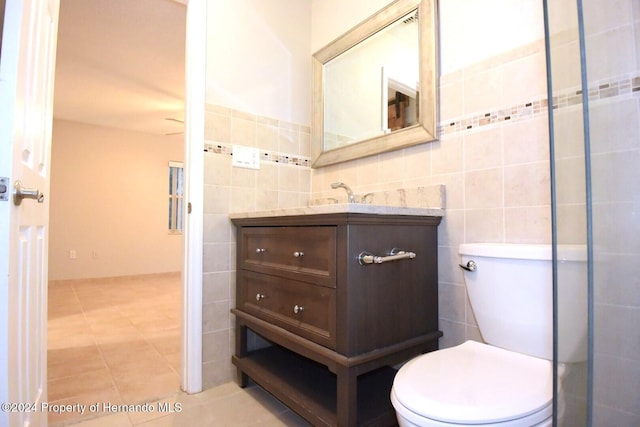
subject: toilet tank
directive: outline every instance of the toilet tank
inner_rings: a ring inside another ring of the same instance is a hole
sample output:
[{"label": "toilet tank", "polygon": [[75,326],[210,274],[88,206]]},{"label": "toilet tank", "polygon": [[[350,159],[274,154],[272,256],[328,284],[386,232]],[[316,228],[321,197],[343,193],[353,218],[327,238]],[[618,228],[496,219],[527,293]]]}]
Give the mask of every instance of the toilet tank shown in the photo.
[{"label": "toilet tank", "polygon": [[[483,339],[489,344],[517,352],[551,360],[553,356],[553,313],[552,254],[551,245],[479,243],[460,245],[461,265],[466,266],[469,261],[475,261],[476,271],[463,271],[470,302]],[[586,248],[579,245],[558,246],[558,298],[560,310],[559,327],[559,361],[564,362],[574,362],[586,359],[587,301]]]}]

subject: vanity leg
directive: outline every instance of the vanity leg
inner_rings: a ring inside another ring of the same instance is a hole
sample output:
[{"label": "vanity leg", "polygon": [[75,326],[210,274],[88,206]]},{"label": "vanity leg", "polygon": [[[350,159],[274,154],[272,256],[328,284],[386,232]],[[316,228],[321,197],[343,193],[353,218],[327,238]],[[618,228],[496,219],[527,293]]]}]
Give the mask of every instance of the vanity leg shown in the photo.
[{"label": "vanity leg", "polygon": [[337,418],[338,426],[343,427],[357,426],[357,376],[355,370],[342,366],[338,366],[336,373],[337,377]]},{"label": "vanity leg", "polygon": [[[246,357],[248,352],[247,349],[247,329],[248,329],[245,325],[237,324],[236,326],[235,343],[235,353],[236,357],[241,358]],[[240,387],[245,388],[248,384],[248,377],[239,367],[237,370],[237,380]]]}]

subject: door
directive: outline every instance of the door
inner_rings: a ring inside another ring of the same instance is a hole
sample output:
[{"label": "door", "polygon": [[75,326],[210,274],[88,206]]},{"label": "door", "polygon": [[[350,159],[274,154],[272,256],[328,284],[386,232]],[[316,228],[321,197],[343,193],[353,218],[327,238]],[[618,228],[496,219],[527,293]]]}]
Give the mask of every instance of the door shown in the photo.
[{"label": "door", "polygon": [[[41,411],[46,400],[46,332],[48,216],[49,163],[50,157],[53,91],[59,0],[7,0],[4,23],[0,69],[0,176],[3,180],[0,190],[4,190],[0,208],[0,313],[0,402],[14,404],[0,412],[0,425],[46,425],[47,411]],[[26,197],[14,197],[14,189],[20,182],[26,188],[21,191]],[[18,404],[32,405],[24,408]]]}]

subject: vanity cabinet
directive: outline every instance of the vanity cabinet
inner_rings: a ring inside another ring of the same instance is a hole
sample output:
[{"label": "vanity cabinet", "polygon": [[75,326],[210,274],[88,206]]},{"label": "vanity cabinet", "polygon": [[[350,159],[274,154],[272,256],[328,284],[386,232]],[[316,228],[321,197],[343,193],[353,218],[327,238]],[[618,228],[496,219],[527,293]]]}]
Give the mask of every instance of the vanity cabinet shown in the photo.
[{"label": "vanity cabinet", "polygon": [[[424,352],[435,350],[441,333],[438,329],[437,239],[438,216],[423,216],[339,213],[327,214],[232,218],[237,230],[237,267],[236,308],[232,309],[236,320],[236,349],[232,361],[237,368],[239,383],[245,386],[249,377],[314,425],[341,426],[370,425],[394,425],[396,421],[389,397],[395,371],[392,366]],[[249,329],[273,344],[267,348],[250,349],[247,342]],[[375,259],[367,255],[380,256],[383,262],[367,264]]]}]

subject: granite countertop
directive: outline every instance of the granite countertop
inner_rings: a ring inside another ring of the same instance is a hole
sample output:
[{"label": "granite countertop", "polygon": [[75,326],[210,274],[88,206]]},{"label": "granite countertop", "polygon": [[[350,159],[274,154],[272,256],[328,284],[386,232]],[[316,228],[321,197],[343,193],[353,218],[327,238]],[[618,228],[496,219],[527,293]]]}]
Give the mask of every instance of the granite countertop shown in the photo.
[{"label": "granite countertop", "polygon": [[431,216],[443,217],[445,210],[440,208],[419,208],[409,207],[387,206],[371,204],[351,203],[339,203],[335,204],[329,204],[306,206],[251,212],[242,212],[229,214],[230,219],[256,218],[267,217],[324,214],[347,213],[355,213],[385,215]]}]

